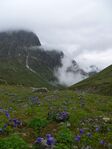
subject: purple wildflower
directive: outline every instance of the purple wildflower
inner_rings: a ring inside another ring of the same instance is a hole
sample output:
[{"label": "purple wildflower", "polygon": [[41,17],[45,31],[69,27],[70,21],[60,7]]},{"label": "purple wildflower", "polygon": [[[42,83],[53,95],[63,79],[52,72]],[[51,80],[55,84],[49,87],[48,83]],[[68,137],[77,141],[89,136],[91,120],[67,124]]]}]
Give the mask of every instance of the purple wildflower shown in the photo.
[{"label": "purple wildflower", "polygon": [[103,141],[102,139],[100,142],[101,145],[104,145],[105,143],[104,139]]},{"label": "purple wildflower", "polygon": [[81,129],[79,130],[81,135],[85,132],[83,131],[85,130]]},{"label": "purple wildflower", "polygon": [[96,132],[100,131],[99,130],[99,127],[96,127]]},{"label": "purple wildflower", "polygon": [[8,119],[10,118],[10,115],[6,110],[5,114]]},{"label": "purple wildflower", "polygon": [[75,138],[76,141],[79,142],[81,138],[80,135],[77,135]]},{"label": "purple wildflower", "polygon": [[47,143],[46,141],[47,145],[53,145],[54,143],[54,138],[52,137],[48,137],[47,139]]},{"label": "purple wildflower", "polygon": [[9,125],[8,124],[4,124],[4,128],[7,129],[5,128]]},{"label": "purple wildflower", "polygon": [[21,125],[21,121],[17,120],[19,119],[14,119],[12,120],[14,123],[14,127],[16,127],[20,125]]},{"label": "purple wildflower", "polygon": [[36,96],[32,96],[34,97],[30,97],[30,99],[32,103],[32,104],[36,104],[40,105],[40,101],[38,97]]},{"label": "purple wildflower", "polygon": [[68,112],[64,112],[66,111],[62,112],[61,112],[57,114],[56,119],[60,121],[64,121],[68,119],[69,117]]},{"label": "purple wildflower", "polygon": [[36,143],[41,143],[43,139],[44,138],[38,137],[35,142]]},{"label": "purple wildflower", "polygon": [[87,134],[88,137],[92,137],[92,135],[89,131]]},{"label": "purple wildflower", "polygon": [[46,134],[47,139],[48,138],[53,136],[50,134]]}]

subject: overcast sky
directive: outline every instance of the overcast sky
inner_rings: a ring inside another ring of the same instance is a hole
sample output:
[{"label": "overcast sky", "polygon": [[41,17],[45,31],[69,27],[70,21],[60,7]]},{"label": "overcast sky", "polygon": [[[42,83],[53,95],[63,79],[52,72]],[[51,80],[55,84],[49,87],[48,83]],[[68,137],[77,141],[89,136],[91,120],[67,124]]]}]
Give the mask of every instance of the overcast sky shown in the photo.
[{"label": "overcast sky", "polygon": [[51,47],[55,47],[64,51],[69,56],[76,59],[80,65],[85,67],[90,65],[95,64],[101,68],[103,68],[111,64],[112,64],[112,0],[0,0],[0,31],[12,29],[26,29],[34,31],[40,39],[41,43],[45,46]]}]

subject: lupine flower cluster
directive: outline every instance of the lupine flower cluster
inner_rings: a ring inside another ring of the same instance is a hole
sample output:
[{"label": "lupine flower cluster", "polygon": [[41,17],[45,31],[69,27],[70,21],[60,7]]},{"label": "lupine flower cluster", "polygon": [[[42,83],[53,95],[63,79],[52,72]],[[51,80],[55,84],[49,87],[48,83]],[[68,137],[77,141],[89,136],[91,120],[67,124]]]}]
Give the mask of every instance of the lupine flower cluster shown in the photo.
[{"label": "lupine flower cluster", "polygon": [[31,97],[29,98],[31,103],[34,105],[36,105],[40,106],[40,101],[38,97],[36,96]]},{"label": "lupine flower cluster", "polygon": [[[52,149],[56,146],[57,146],[59,142],[56,142],[56,140],[51,134],[47,134],[45,138],[41,137],[38,137],[34,143],[34,144],[39,146],[40,148],[44,148],[44,147],[48,149],[49,149],[53,148]],[[84,137],[85,136],[89,137],[87,138],[90,139],[88,138],[92,139],[92,135],[89,131],[88,134],[84,129],[80,128],[82,129],[79,129],[79,134],[77,134],[74,138],[74,143],[73,144],[77,142],[77,143],[81,145],[82,144],[80,144]],[[99,139],[99,145],[105,146],[106,143],[105,140],[101,139],[100,141]],[[96,130],[93,131],[97,133],[99,132],[96,132]]]},{"label": "lupine flower cluster", "polygon": [[65,121],[69,119],[69,113],[67,112],[60,112],[56,114],[56,120],[59,121]]},{"label": "lupine flower cluster", "polygon": [[46,147],[51,148],[55,145],[55,141],[54,137],[50,134],[47,134],[45,138],[39,137],[38,137],[34,143],[34,144],[39,146],[40,147]]},{"label": "lupine flower cluster", "polygon": [[[69,112],[68,114],[67,110],[64,110],[62,111],[63,108],[59,109],[59,107],[53,107],[52,109],[52,105],[49,109],[48,115],[47,119],[53,120],[59,122],[64,122],[68,120],[69,118]],[[65,109],[65,106],[64,107]]]},{"label": "lupine flower cluster", "polygon": [[74,140],[79,142],[81,140],[81,136],[79,135],[78,135],[74,138],[76,139]]},{"label": "lupine flower cluster", "polygon": [[[81,128],[80,130],[79,128],[79,136],[78,134],[75,138],[76,141],[80,141],[82,136],[84,135],[85,131],[85,130]],[[92,134],[89,132],[85,134],[87,135],[85,136],[89,136],[87,137],[90,138],[92,137]]]},{"label": "lupine flower cluster", "polygon": [[48,145],[52,145],[55,144],[55,141],[51,134],[47,134],[46,136],[47,140],[46,144]]},{"label": "lupine flower cluster", "polygon": [[13,118],[15,119],[10,119],[9,124],[10,126],[12,124],[13,127],[18,127],[22,126],[22,122],[20,120]]},{"label": "lupine flower cluster", "polygon": [[2,128],[0,128],[0,134],[1,134],[6,130],[8,126],[14,127],[18,127],[22,126],[22,122],[20,120],[13,118],[15,119],[11,119],[10,113],[8,111],[4,110],[2,111],[4,112],[7,119],[8,120],[7,123],[6,122]]},{"label": "lupine flower cluster", "polygon": [[[85,132],[85,130],[81,128],[80,130],[79,128],[79,134],[75,136],[74,140],[77,142],[80,142],[83,138],[85,136],[89,137],[87,138],[90,139],[88,138],[92,139],[94,134],[95,133],[99,133],[100,131],[100,127],[97,127],[95,128],[93,133],[89,132],[87,132],[89,133]],[[106,144],[105,140],[103,139],[100,140],[99,138],[99,144],[105,146]]]},{"label": "lupine flower cluster", "polygon": [[8,119],[10,119],[10,115],[8,111],[6,111],[5,114]]}]

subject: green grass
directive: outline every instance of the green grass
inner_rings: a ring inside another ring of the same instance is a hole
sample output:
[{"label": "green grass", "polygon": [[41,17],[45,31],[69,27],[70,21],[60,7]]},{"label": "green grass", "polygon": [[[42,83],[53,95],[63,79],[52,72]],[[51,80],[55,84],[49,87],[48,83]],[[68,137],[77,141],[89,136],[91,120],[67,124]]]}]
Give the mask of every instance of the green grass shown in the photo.
[{"label": "green grass", "polygon": [[[39,69],[37,65],[37,71],[38,69],[37,73],[34,73],[28,70],[25,66],[24,61],[22,65],[22,61],[21,63],[15,59],[11,60],[13,59],[3,60],[4,59],[0,60],[0,84],[4,84],[17,85],[29,86],[36,87],[46,87],[50,89],[56,88],[54,87],[50,84],[50,77],[51,78],[52,78],[51,74],[53,73],[47,68],[43,67],[43,68],[39,66]],[[45,79],[48,78],[49,78],[49,79]],[[45,75],[42,75],[43,74]]]},{"label": "green grass", "polygon": [[13,135],[9,137],[4,138],[0,140],[0,149],[28,149],[29,148],[27,144],[19,135],[15,134],[16,135]]},{"label": "green grass", "polygon": [[102,71],[95,75],[89,78],[74,85],[69,88],[71,89],[80,91],[93,92],[91,93],[96,93],[104,95],[112,95],[112,65],[108,67]]},{"label": "green grass", "polygon": [[[99,142],[101,140],[105,140],[106,144],[112,144],[112,139],[111,141],[112,134],[112,116],[111,112],[112,106],[112,96],[106,96],[94,94],[80,94],[70,90],[51,91],[47,93],[32,93],[31,88],[29,87],[21,87],[17,86],[1,85],[0,88],[0,107],[5,110],[9,110],[10,116],[12,119],[16,118],[22,122],[22,126],[13,127],[12,123],[8,125],[4,132],[0,134],[0,140],[1,145],[4,141],[6,146],[9,146],[5,149],[12,148],[16,149],[22,148],[13,146],[13,141],[12,136],[16,134],[16,141],[15,146],[19,142],[21,146],[22,143],[30,148],[33,148],[33,144],[38,136],[45,138],[46,134],[50,133],[54,136],[57,141],[55,148],[58,149],[71,149],[74,145],[80,147],[88,144],[94,148],[98,149],[102,148]],[[48,120],[48,112],[54,112],[65,111],[66,109],[69,114],[69,119],[64,122],[58,122],[53,119]],[[8,120],[4,112],[0,110],[0,127],[3,128],[4,124],[8,123]],[[74,138],[78,135],[81,128],[85,129],[85,134],[81,136],[81,141],[79,142],[74,141]],[[38,96],[40,104],[33,104],[30,98],[35,96]],[[92,133],[93,139],[88,139],[87,135],[88,131]],[[101,132],[95,132],[96,127],[101,127]],[[110,120],[106,122],[102,119],[107,118]],[[107,146],[103,146],[103,148],[107,148]],[[107,128],[111,130],[111,131],[108,131]],[[10,143],[7,143],[7,139],[8,141]]]}]

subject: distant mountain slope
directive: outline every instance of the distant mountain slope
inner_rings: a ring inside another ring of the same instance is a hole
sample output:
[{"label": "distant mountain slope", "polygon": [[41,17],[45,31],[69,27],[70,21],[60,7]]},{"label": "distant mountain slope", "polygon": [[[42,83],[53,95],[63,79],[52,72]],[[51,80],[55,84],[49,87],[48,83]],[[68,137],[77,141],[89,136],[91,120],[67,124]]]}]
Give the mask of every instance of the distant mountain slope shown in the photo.
[{"label": "distant mountain slope", "polygon": [[41,43],[37,35],[32,32],[28,31],[20,30],[19,31],[15,31],[1,32],[0,35],[0,83],[16,84],[28,86],[35,86],[40,87],[45,86],[50,88],[56,86],[60,86],[59,84],[63,85],[62,86],[66,85],[70,85],[86,78],[90,75],[84,71],[84,70],[80,68],[76,61],[72,59],[67,57],[63,52],[54,50],[51,51],[45,50],[42,48]]},{"label": "distant mountain slope", "polygon": [[89,78],[74,85],[70,87],[70,89],[82,91],[97,93],[105,95],[112,95],[112,65],[110,65],[110,66],[104,69],[104,70]]},{"label": "distant mountain slope", "polygon": [[61,66],[61,60],[63,56],[63,52],[58,52],[54,50],[52,51],[46,51],[40,47],[42,45],[41,44],[38,37],[33,33],[28,31],[20,31],[4,32],[0,33],[0,83],[2,83],[6,82],[9,84],[16,84],[21,85],[43,87],[41,86],[51,87],[55,84],[52,83],[56,81],[56,77],[54,75],[54,69]]}]

